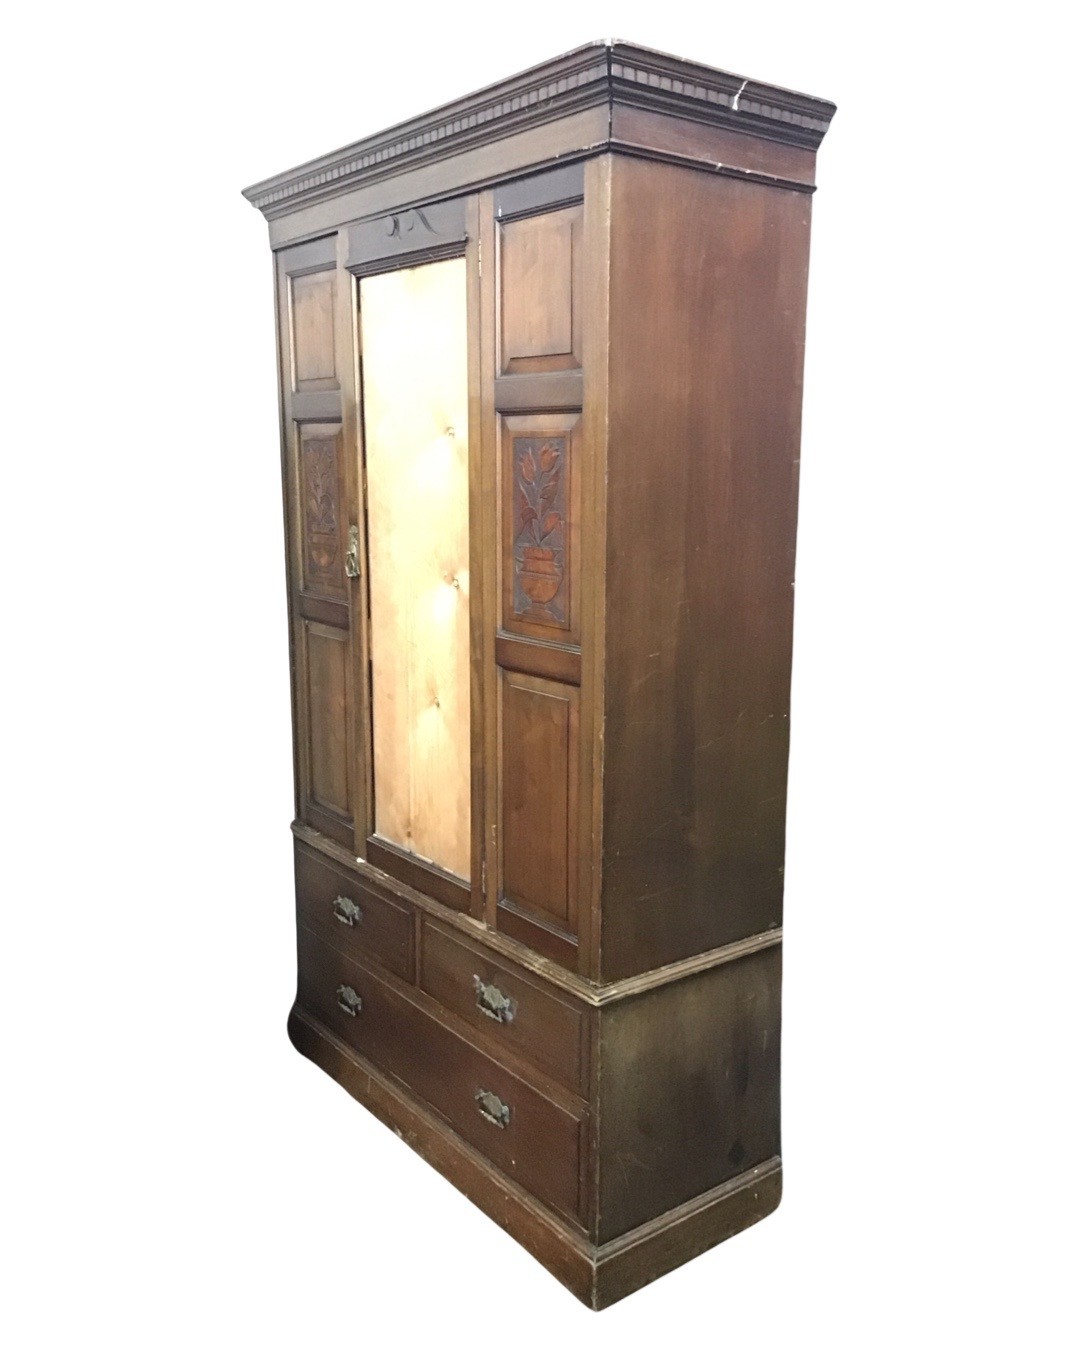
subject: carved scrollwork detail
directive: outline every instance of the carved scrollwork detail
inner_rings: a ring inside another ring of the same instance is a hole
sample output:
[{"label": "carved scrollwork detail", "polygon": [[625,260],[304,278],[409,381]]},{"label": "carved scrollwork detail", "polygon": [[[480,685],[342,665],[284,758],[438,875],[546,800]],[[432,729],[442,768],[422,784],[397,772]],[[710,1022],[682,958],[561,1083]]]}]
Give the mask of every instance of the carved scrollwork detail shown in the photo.
[{"label": "carved scrollwork detail", "polygon": [[387,236],[391,238],[401,238],[420,229],[435,237],[439,233],[431,224],[423,209],[419,208],[412,208],[403,212],[392,213],[386,217]]}]

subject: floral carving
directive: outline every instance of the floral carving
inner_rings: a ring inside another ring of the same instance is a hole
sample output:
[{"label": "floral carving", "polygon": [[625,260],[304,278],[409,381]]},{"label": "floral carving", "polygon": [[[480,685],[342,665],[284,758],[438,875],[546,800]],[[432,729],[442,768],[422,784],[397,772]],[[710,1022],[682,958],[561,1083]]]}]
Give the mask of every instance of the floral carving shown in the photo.
[{"label": "floral carving", "polygon": [[566,542],[565,531],[565,438],[515,437],[513,443],[515,509],[514,514],[514,612],[525,619],[564,628],[567,619],[564,586]]},{"label": "floral carving", "polygon": [[337,464],[333,440],[309,440],[304,447],[305,521],[306,565],[314,572],[321,575],[324,580],[333,575],[339,549],[337,509]]}]

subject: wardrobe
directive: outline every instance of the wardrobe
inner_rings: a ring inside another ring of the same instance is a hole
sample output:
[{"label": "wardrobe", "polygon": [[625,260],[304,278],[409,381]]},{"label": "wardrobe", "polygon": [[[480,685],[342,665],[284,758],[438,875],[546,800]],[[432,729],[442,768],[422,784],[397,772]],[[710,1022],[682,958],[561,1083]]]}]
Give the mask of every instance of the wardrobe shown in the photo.
[{"label": "wardrobe", "polygon": [[[293,1043],[502,1226],[590,1307],[603,1307],[767,1215],[780,1202],[780,969],[794,565],[807,267],[816,152],[835,108],[828,102],[623,43],[594,43],[245,190],[268,223],[275,273],[294,741],[298,990],[288,1025]],[[344,1149],[342,1188],[361,1197],[369,1159]]]}]

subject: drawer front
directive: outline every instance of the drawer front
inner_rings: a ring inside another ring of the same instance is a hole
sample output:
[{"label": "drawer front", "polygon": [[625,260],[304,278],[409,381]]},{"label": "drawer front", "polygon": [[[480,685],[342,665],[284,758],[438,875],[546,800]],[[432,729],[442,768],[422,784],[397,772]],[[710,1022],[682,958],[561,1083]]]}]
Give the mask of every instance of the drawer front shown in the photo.
[{"label": "drawer front", "polygon": [[298,920],[324,934],[346,952],[353,951],[373,958],[404,980],[411,981],[413,974],[413,919],[409,910],[379,895],[342,869],[332,866],[298,843],[295,856]]},{"label": "drawer front", "polygon": [[425,921],[423,928],[420,985],[429,995],[483,1033],[528,1060],[576,1092],[585,1092],[585,1051],[587,1023],[583,1010],[550,994],[487,952]]},{"label": "drawer front", "polygon": [[458,1134],[541,1201],[570,1218],[580,1222],[580,1172],[583,1129],[581,1117],[548,1098],[363,967],[326,943],[314,931],[299,929],[299,1004],[378,1068],[396,1077],[440,1114]]}]

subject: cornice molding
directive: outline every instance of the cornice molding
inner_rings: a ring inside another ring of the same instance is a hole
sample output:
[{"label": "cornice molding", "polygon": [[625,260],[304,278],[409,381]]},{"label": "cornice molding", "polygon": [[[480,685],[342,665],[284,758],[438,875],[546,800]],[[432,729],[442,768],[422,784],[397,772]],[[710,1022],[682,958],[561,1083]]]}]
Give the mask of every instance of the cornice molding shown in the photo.
[{"label": "cornice molding", "polygon": [[816,150],[836,109],[832,103],[622,42],[591,43],[411,120],[246,188],[242,194],[270,220],[335,195],[341,191],[391,175],[435,157],[448,155],[599,105],[623,105],[665,111],[795,146]]},{"label": "cornice molding", "polygon": [[831,102],[767,84],[629,44],[613,43],[610,47],[610,77],[613,103],[658,108],[795,146],[816,149],[826,133],[836,108]]}]

